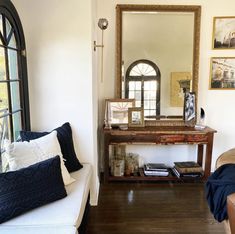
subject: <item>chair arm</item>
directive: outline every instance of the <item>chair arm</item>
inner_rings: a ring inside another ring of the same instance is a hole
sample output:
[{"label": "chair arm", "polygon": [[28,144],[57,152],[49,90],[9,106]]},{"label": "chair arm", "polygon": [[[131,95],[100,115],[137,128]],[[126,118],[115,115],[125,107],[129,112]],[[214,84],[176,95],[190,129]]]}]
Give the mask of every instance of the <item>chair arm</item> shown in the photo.
[{"label": "chair arm", "polygon": [[216,168],[218,168],[223,165],[226,164],[231,163],[235,163],[235,148],[233,148],[229,150],[220,155],[217,159],[216,164]]}]

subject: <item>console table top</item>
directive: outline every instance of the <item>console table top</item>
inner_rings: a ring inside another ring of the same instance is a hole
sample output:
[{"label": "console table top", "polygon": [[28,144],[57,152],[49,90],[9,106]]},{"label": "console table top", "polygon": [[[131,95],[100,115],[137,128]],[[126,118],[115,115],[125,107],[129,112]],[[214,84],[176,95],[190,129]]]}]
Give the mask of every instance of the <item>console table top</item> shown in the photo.
[{"label": "console table top", "polygon": [[117,135],[123,135],[142,134],[201,134],[216,133],[217,131],[207,126],[203,129],[199,130],[194,128],[195,127],[177,126],[157,126],[155,127],[151,126],[148,126],[144,127],[135,127],[137,128],[131,127],[130,129],[130,127],[126,130],[122,130],[118,128],[106,129],[105,128],[103,129],[104,133],[105,133],[113,135],[119,134]]}]

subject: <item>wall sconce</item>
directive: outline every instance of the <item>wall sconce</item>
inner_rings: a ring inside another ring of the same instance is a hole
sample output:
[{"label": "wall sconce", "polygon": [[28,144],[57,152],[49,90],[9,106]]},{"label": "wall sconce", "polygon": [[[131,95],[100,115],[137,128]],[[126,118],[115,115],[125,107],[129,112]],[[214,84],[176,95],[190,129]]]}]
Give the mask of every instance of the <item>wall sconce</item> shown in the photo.
[{"label": "wall sconce", "polygon": [[106,28],[107,30],[108,24],[108,20],[104,18],[100,18],[98,22],[98,25],[99,27],[102,31],[102,43],[101,45],[97,45],[95,40],[94,43],[94,51],[96,51],[96,48],[99,47],[102,49],[101,52],[101,82],[103,82],[103,50],[104,46],[103,41],[103,32]]}]

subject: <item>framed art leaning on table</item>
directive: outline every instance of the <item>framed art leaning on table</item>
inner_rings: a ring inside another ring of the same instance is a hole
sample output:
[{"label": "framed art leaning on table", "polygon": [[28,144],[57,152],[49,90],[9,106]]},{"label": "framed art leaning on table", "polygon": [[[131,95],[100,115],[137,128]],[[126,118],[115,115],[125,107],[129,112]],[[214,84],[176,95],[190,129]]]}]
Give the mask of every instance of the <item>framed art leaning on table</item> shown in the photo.
[{"label": "framed art leaning on table", "polygon": [[135,106],[135,100],[133,99],[106,99],[105,102],[105,128],[111,128],[117,126],[117,127],[123,125],[128,125],[128,108],[131,108]]}]

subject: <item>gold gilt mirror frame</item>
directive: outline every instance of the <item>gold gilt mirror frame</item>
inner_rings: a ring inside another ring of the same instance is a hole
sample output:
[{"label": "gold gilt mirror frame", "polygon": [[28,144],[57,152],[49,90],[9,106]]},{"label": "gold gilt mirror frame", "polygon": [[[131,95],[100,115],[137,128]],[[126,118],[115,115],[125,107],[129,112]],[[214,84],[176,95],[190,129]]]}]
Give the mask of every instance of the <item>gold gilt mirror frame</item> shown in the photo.
[{"label": "gold gilt mirror frame", "polygon": [[[199,56],[200,34],[201,8],[201,6],[193,5],[144,5],[122,4],[118,4],[116,7],[116,98],[122,98],[122,69],[123,49],[123,45],[122,41],[123,35],[123,17],[124,13],[133,12],[142,13],[162,13],[160,14],[167,13],[188,14],[188,13],[193,15],[192,36],[192,53],[191,76],[191,83],[190,91],[195,93],[195,110],[197,110],[197,105],[199,66]],[[157,119],[145,120],[145,124],[148,126],[184,126],[185,124],[183,120],[183,110],[182,112],[182,116],[174,118],[174,113],[171,117],[164,119]],[[179,54],[179,60],[181,55]],[[162,96],[161,99],[162,102]]]}]

